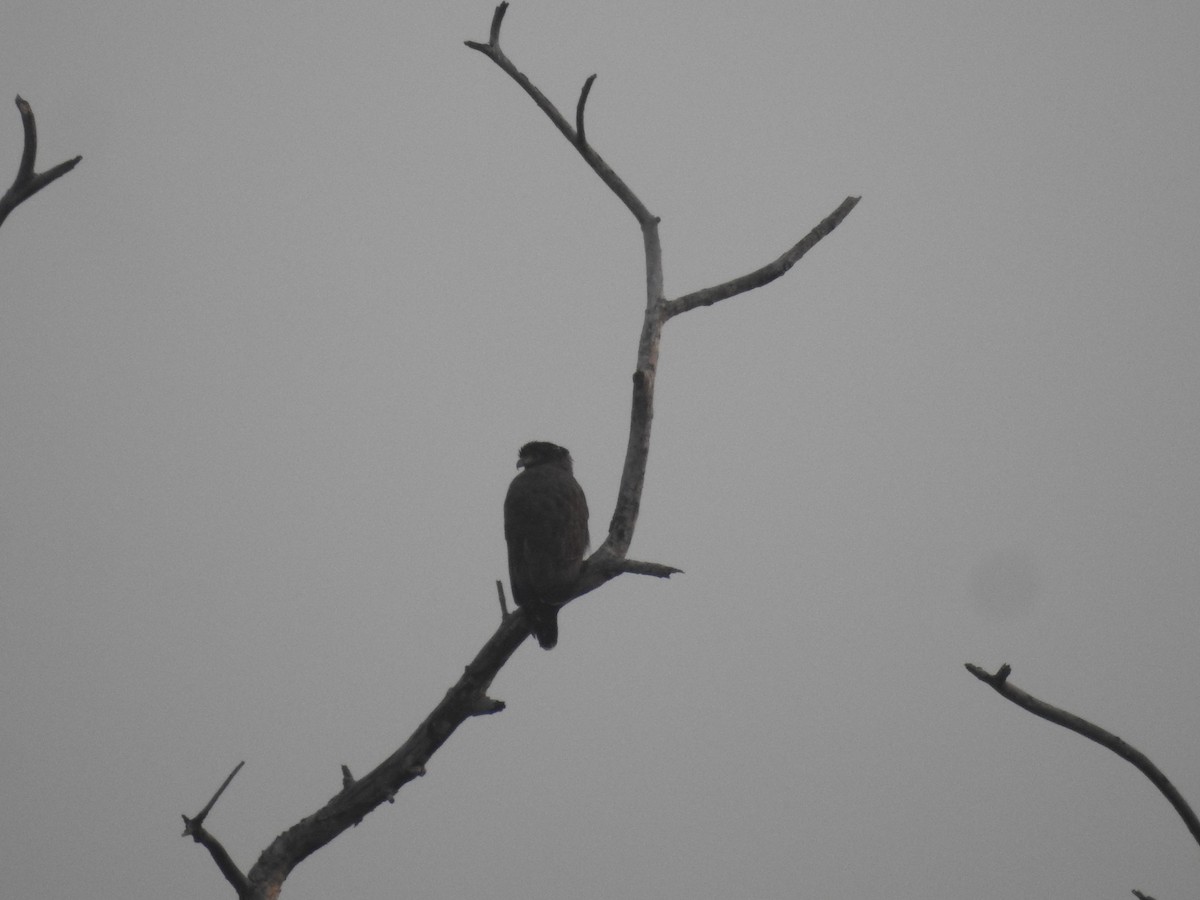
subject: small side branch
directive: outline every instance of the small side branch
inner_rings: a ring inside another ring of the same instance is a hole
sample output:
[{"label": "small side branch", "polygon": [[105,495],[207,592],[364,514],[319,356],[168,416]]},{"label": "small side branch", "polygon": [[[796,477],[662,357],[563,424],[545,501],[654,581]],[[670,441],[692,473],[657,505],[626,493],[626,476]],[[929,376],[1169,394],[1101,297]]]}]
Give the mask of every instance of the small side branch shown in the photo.
[{"label": "small side branch", "polygon": [[509,615],[503,583],[499,578],[495,582],[502,615],[502,621],[506,619]]},{"label": "small side branch", "polygon": [[1002,696],[1033,714],[1077,733],[1105,747],[1138,768],[1171,803],[1196,841],[1200,844],[1200,822],[1195,813],[1175,787],[1148,757],[1115,735],[1080,717],[1038,699],[1007,682],[1012,667],[1005,663],[994,674],[968,662],[965,666],[973,676],[988,684]]},{"label": "small side branch", "polygon": [[196,825],[202,825],[207,816],[217,801],[246,762],[241,761],[234,768],[214,794],[210,800],[198,815],[191,820]]},{"label": "small side branch", "polygon": [[616,567],[620,573],[635,574],[666,579],[675,574],[683,574],[683,570],[662,564],[652,562],[627,559],[622,559],[617,563]]},{"label": "small side branch", "polygon": [[28,102],[17,95],[15,102],[21,116],[24,130],[24,148],[17,175],[12,185],[0,200],[0,225],[4,222],[8,215],[17,206],[60,177],[73,169],[81,160],[81,156],[65,161],[42,173],[35,173],[37,146],[37,135],[35,118]]},{"label": "small side branch", "polygon": [[835,210],[809,232],[805,237],[777,259],[755,271],[718,285],[690,293],[665,304],[665,315],[669,318],[700,306],[710,306],[720,301],[770,283],[784,274],[823,238],[835,229],[855,207],[861,198],[852,196],[846,198]]},{"label": "small side branch", "polygon": [[584,112],[587,99],[597,75],[592,73],[586,80],[581,91],[576,110],[576,133],[577,143],[581,145],[586,145],[586,141],[584,121]]},{"label": "small side branch", "polygon": [[498,5],[494,13],[492,22],[490,28],[490,43],[493,45],[498,45],[500,31],[503,19],[509,5],[507,0],[503,0]]},{"label": "small side branch", "polygon": [[[465,45],[487,56],[503,70],[528,94],[558,129],[586,160],[589,165],[628,208],[643,227],[648,223],[657,221],[641,201],[625,183],[584,139],[582,128],[577,131],[542,92],[533,84],[527,76],[520,72],[499,46],[500,26],[508,6],[507,2],[501,2],[496,10],[492,22],[489,43],[466,40]],[[577,118],[581,125],[583,109],[594,75],[585,83],[577,109]]]},{"label": "small side branch", "polygon": [[207,849],[221,872],[238,893],[239,898],[248,896],[250,892],[249,881],[236,865],[221,843],[202,826],[217,801],[240,770],[245,765],[243,760],[237,764],[202,810],[193,819],[183,815],[184,826],[183,837],[191,836],[195,842],[200,844]]}]

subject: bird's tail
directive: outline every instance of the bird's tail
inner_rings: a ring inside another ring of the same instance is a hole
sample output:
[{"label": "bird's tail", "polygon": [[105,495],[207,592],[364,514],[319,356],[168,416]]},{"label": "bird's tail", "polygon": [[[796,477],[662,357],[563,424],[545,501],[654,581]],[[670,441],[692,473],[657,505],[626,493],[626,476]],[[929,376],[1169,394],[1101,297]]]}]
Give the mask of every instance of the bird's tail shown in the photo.
[{"label": "bird's tail", "polygon": [[548,650],[556,646],[558,635],[557,617],[559,608],[553,605],[540,603],[529,608],[527,613],[531,631],[542,648]]}]

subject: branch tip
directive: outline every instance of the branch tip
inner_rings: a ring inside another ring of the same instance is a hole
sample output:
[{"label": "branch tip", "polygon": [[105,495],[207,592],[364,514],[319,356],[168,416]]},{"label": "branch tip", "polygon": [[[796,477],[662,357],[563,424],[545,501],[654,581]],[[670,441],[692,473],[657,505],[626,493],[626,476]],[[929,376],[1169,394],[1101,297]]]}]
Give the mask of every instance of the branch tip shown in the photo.
[{"label": "branch tip", "polygon": [[37,135],[35,119],[30,104],[18,95],[15,102],[22,120],[24,135],[24,144],[22,156],[14,186],[30,182],[34,177],[34,169],[37,147]]},{"label": "branch tip", "polygon": [[970,663],[965,663],[965,668],[978,679],[988,684],[999,691],[1004,687],[1008,677],[1012,670],[1010,665],[1006,663],[1002,665],[994,674],[989,672],[981,667]]},{"label": "branch tip", "polygon": [[500,700],[485,696],[480,696],[470,709],[469,714],[472,716],[479,716],[495,714],[505,710],[506,704]]},{"label": "branch tip", "polygon": [[490,44],[494,47],[498,47],[501,25],[509,4],[506,0],[502,0],[497,7],[494,14],[490,29]]},{"label": "branch tip", "polygon": [[626,559],[621,559],[617,567],[621,573],[635,574],[661,578],[668,578],[675,574],[683,574],[683,570],[670,566],[658,563]]},{"label": "branch tip", "polygon": [[237,764],[202,810],[192,821],[196,828],[200,828],[217,801],[246,762],[242,761]]},{"label": "branch tip", "polygon": [[591,88],[597,77],[597,74],[592,74],[586,79],[581,91],[576,110],[576,142],[578,146],[582,147],[587,145],[585,133],[584,120],[584,112],[586,104]]},{"label": "branch tip", "polygon": [[664,312],[667,319],[700,306],[709,306],[728,298],[766,285],[786,273],[811,249],[838,226],[853,209],[861,198],[850,196],[797,243],[775,260],[754,271],[721,284],[699,290],[665,303]]},{"label": "branch tip", "polygon": [[503,583],[500,579],[497,579],[495,583],[502,614],[502,622],[507,619],[509,615]]}]

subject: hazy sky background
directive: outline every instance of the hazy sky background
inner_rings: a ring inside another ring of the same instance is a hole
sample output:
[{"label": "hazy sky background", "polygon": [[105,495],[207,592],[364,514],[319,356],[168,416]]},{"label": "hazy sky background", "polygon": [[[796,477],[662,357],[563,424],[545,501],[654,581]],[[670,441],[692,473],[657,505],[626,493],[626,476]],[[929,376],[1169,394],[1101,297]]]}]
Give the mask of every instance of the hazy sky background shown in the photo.
[{"label": "hazy sky background", "polygon": [[[842,227],[774,285],[669,323],[663,344],[651,462],[633,554],[687,570],[669,583],[624,577],[567,609],[554,653],[525,644],[492,688],[509,710],[467,724],[398,798],[294,871],[284,898],[976,898],[1195,897],[1200,852],[1166,801],[1126,762],[1003,701],[961,666],[1014,664],[1013,683],[1113,730],[1150,755],[1193,803],[1200,803],[1200,53],[1200,3],[581,3],[515,0],[501,42],[518,66],[567,112],[594,71],[587,134],[661,221],[669,296],[738,276],[777,256],[852,193],[864,198]],[[521,442],[541,437],[570,447],[602,540],[622,465],[643,283],[640,233],[631,217],[520,90],[463,39],[486,40],[493,3],[0,2],[0,176],[5,188],[21,157],[20,92],[38,115],[41,169],[81,153],[81,166],[16,211],[0,231],[0,892],[9,898],[232,897],[206,851],[178,835],[239,759],[247,764],[207,822],[244,870],[278,833],[336,793],[343,762],[362,775],[403,742],[498,624],[493,580],[506,575],[500,506]]]}]

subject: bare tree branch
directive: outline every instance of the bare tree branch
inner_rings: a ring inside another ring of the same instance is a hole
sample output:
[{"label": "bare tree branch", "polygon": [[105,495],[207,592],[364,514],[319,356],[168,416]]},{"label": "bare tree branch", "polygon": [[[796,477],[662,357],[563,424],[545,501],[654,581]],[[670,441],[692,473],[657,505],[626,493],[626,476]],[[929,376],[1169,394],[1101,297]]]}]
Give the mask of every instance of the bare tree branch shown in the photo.
[{"label": "bare tree branch", "polygon": [[577,103],[576,116],[576,122],[577,142],[581,144],[586,144],[585,128],[584,123],[584,112],[588,96],[597,76],[596,74],[592,74],[586,80],[581,90],[579,99]]},{"label": "bare tree branch", "polygon": [[[651,220],[658,222],[629,188],[568,122],[557,109],[525,75],[521,73],[501,49],[499,44],[500,26],[508,4],[503,1],[498,7],[493,18],[489,42],[485,44],[473,41],[465,41],[465,45],[487,56],[509,75],[533,100],[559,130],[578,151],[598,175],[630,210],[643,227]],[[594,76],[586,82],[580,100],[578,111],[580,115]]]},{"label": "bare tree branch", "polygon": [[12,185],[0,200],[0,225],[17,206],[60,177],[73,169],[81,160],[81,156],[65,161],[42,173],[35,173],[35,167],[37,148],[37,135],[35,119],[29,103],[17,95],[15,102],[22,118],[24,133],[24,148],[17,175]]},{"label": "bare tree branch", "polygon": [[835,229],[857,204],[861,198],[852,196],[846,198],[839,206],[800,241],[777,259],[755,271],[715,286],[696,291],[666,303],[666,313],[668,318],[698,307],[712,305],[722,300],[767,284],[784,274],[819,241]]},{"label": "bare tree branch", "polygon": [[667,578],[674,574],[682,574],[683,570],[657,563],[627,559],[619,560],[618,566],[620,573],[645,575],[650,577]]},{"label": "bare tree branch", "polygon": [[[241,883],[230,876],[238,871],[213,849],[221,847],[196,823],[190,833],[207,846],[243,900],[276,900],[285,879],[296,865],[386,801],[390,802],[406,783],[424,774],[428,760],[467,718],[503,711],[505,704],[486,695],[497,673],[531,632],[524,609],[509,613],[498,581],[502,617],[500,625],[448,693],[398,750],[363,778],[355,780],[343,765],[341,790],[322,807],[278,836],[262,853]],[[668,306],[663,294],[662,261],[657,219],[587,142],[584,131],[584,110],[595,76],[587,78],[578,101],[574,128],[499,48],[500,29],[508,4],[502,1],[494,12],[488,44],[468,40],[465,44],[489,57],[524,89],[606,185],[635,216],[643,235],[646,277],[646,307],[634,375],[630,429],[622,478],[607,538],[585,563],[572,595],[578,598],[624,572],[665,578],[680,571],[664,564],[626,559],[637,519],[648,457],[654,385],[662,327],[666,320],[685,308]],[[838,223],[823,224],[775,265],[780,269],[760,283],[778,276]],[[854,205],[849,202],[836,221],[840,221]]]},{"label": "bare tree branch", "polygon": [[248,874],[249,894],[239,896],[253,900],[277,897],[282,884],[295,866],[385,802],[392,802],[400,789],[410,781],[425,774],[427,762],[458,727],[469,718],[503,711],[505,703],[487,696],[486,692],[496,674],[530,633],[522,611],[506,618],[466,669],[459,680],[400,748],[368,774],[347,784],[348,770],[343,771],[343,788],[321,808],[279,835],[263,852]]},{"label": "bare tree branch", "polygon": [[1005,663],[993,674],[968,662],[966,667],[975,677],[988,684],[1002,696],[1033,714],[1077,733],[1103,746],[1139,769],[1168,800],[1182,819],[1195,840],[1200,844],[1200,820],[1175,787],[1148,757],[1115,735],[1080,717],[1038,699],[1007,682],[1012,667]]},{"label": "bare tree branch", "polygon": [[233,779],[244,765],[244,761],[238,763],[199,814],[192,818],[183,815],[184,826],[183,837],[189,836],[207,849],[221,872],[238,893],[239,898],[246,898],[250,891],[249,882],[217,839],[204,829],[203,823],[210,811]]},{"label": "bare tree branch", "polygon": [[502,620],[508,617],[509,613],[507,606],[504,588],[502,580],[498,579],[496,581],[497,592],[501,611],[501,616]]},{"label": "bare tree branch", "polygon": [[214,794],[206,805],[197,816],[190,820],[192,825],[197,826],[202,825],[215,804],[244,765],[245,761],[241,761],[234,768]]}]

